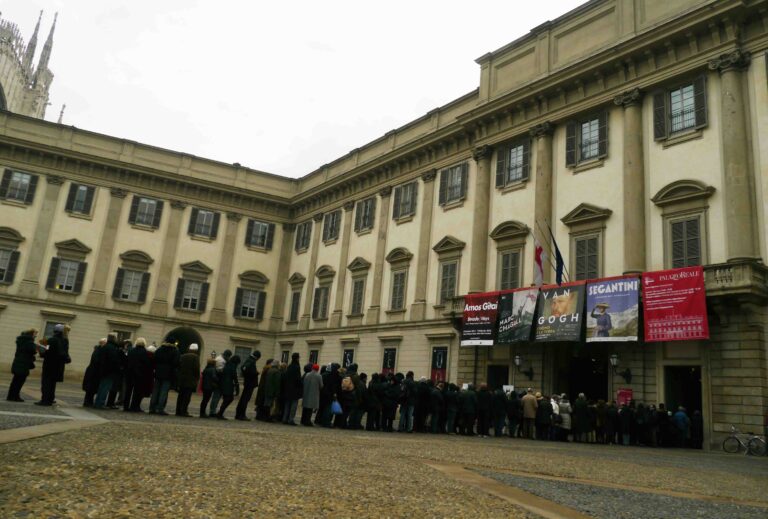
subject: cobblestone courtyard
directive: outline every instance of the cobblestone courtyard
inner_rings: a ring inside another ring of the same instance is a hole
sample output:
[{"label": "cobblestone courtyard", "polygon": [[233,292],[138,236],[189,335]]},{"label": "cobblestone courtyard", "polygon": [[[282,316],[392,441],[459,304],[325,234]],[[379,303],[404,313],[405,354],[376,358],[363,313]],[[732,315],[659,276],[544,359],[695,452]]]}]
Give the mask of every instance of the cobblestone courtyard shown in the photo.
[{"label": "cobblestone courtyard", "polygon": [[0,456],[3,466],[0,482],[0,517],[314,517],[325,516],[346,517],[632,517],[763,518],[768,516],[768,459],[718,453],[569,444],[502,439],[356,432],[245,422],[140,415],[118,411],[85,412],[77,406],[82,394],[74,384],[66,384],[58,392],[59,407],[41,408],[32,405],[37,383],[31,380],[26,388],[27,403],[0,403]]}]

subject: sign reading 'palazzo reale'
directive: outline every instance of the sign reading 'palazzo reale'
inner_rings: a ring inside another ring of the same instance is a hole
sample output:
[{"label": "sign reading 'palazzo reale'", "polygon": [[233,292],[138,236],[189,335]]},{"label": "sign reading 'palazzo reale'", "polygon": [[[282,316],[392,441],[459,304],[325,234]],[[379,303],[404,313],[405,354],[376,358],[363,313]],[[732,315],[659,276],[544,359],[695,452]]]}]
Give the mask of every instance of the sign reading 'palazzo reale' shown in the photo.
[{"label": "sign reading 'palazzo reale'", "polygon": [[498,308],[498,302],[499,296],[497,291],[492,293],[472,294],[465,296],[464,300],[463,323],[461,342],[461,346],[493,346]]},{"label": "sign reading 'palazzo reale'", "polygon": [[677,269],[644,273],[642,276],[645,342],[709,339],[709,333],[707,317],[703,267],[697,266]]}]

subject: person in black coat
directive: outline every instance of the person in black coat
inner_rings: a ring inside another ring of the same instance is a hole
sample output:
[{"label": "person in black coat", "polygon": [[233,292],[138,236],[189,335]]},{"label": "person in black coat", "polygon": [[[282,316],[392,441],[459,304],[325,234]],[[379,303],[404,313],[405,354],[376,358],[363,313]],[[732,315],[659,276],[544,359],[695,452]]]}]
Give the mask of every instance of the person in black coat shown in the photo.
[{"label": "person in black coat", "polygon": [[618,410],[615,401],[610,401],[607,406],[606,410],[605,433],[605,442],[609,444],[616,444],[616,435],[618,428]]},{"label": "person in black coat", "polygon": [[107,339],[102,337],[97,345],[94,346],[89,363],[85,371],[82,383],[82,389],[85,393],[83,403],[83,407],[93,407],[100,380],[99,377],[99,368],[101,349],[106,343]]},{"label": "person in black coat", "polygon": [[119,371],[115,375],[112,387],[108,394],[106,406],[111,409],[117,409],[123,402],[125,395],[125,378],[124,374],[127,357],[127,353],[134,347],[130,341],[126,340],[119,345],[120,359]]},{"label": "person in black coat", "polygon": [[469,385],[467,389],[460,392],[458,396],[458,400],[461,417],[461,434],[468,436],[475,436],[474,427],[478,409],[478,398],[473,385]]},{"label": "person in black coat", "polygon": [[401,392],[400,383],[396,377],[389,373],[387,376],[387,382],[383,392],[382,403],[382,430],[386,432],[393,432],[393,424]]},{"label": "person in black coat", "polygon": [[117,342],[117,335],[111,332],[107,337],[107,342],[101,349],[98,365],[99,379],[99,384],[94,405],[94,409],[103,409],[105,405],[109,392],[112,388],[115,382],[122,365],[122,353],[120,347]]},{"label": "person in black coat", "polygon": [[522,418],[522,406],[519,397],[515,391],[511,391],[507,398],[507,411],[508,431],[509,437],[513,438],[516,437],[521,437],[522,430],[519,426]]},{"label": "person in black coat", "polygon": [[146,378],[148,373],[152,368],[152,362],[146,349],[146,340],[140,337],[136,341],[133,348],[126,355],[124,372],[125,386],[125,393],[123,396],[123,410],[130,412],[142,412],[141,407],[141,401],[144,396],[142,390],[149,382]]},{"label": "person in black coat", "polygon": [[219,386],[222,396],[222,404],[216,416],[219,420],[226,420],[223,414],[239,392],[239,385],[237,373],[237,367],[241,361],[239,355],[234,355],[227,360],[220,377]]},{"label": "person in black coat", "polygon": [[55,402],[55,394],[56,384],[63,381],[65,365],[71,362],[69,354],[69,344],[68,335],[70,327],[62,324],[58,324],[54,326],[53,336],[47,339],[47,344],[39,351],[43,359],[41,382],[41,400],[35,403],[36,405],[47,406],[52,406]]},{"label": "person in black coat", "polygon": [[299,363],[300,353],[294,352],[291,358],[291,362],[287,367],[282,380],[282,389],[281,393],[284,401],[282,423],[288,425],[296,425],[295,420],[295,416],[298,406],[298,402],[302,395],[301,372],[301,367]]},{"label": "person in black coat", "polygon": [[332,414],[331,409],[332,402],[340,396],[341,392],[341,376],[339,373],[340,365],[337,363],[332,363],[330,369],[327,373],[327,377],[323,381],[323,387],[321,391],[321,397],[323,401],[320,405],[325,404],[322,412],[323,414],[321,424],[324,427],[331,427]]},{"label": "person in black coat", "polygon": [[444,385],[442,382],[435,387],[432,380],[428,381],[428,386],[432,386],[430,392],[430,425],[431,433],[435,434],[439,432],[443,432],[440,428],[440,422],[444,405],[443,389]]},{"label": "person in black coat", "polygon": [[630,445],[630,435],[634,425],[634,410],[625,404],[621,406],[618,419],[621,436],[623,445]]},{"label": "person in black coat", "polygon": [[177,371],[180,364],[180,354],[175,344],[171,343],[164,343],[156,351],[153,358],[155,367],[155,381],[150,402],[150,414],[168,415],[165,411],[168,393],[172,385],[175,383]]},{"label": "person in black coat", "polygon": [[208,414],[206,413],[206,409],[214,391],[219,389],[219,373],[216,367],[216,359],[211,358],[206,361],[206,366],[202,373],[202,381],[201,386],[203,394],[200,406],[199,413],[199,418],[208,418]]},{"label": "person in black coat", "polygon": [[536,425],[536,440],[548,440],[550,436],[550,428],[552,424],[552,416],[554,412],[550,399],[547,395],[543,395],[541,399],[538,402],[538,406],[536,410],[535,427]]},{"label": "person in black coat", "polygon": [[381,414],[380,387],[380,375],[377,373],[373,373],[365,393],[364,403],[367,415],[365,430],[372,431],[380,430]]},{"label": "person in black coat", "polygon": [[492,393],[491,404],[491,412],[494,429],[494,435],[498,437],[502,436],[505,424],[507,413],[507,399],[506,395],[501,387],[499,387]]},{"label": "person in black coat", "polygon": [[444,400],[446,416],[446,431],[450,436],[456,433],[457,418],[458,410],[458,387],[452,383],[448,385],[447,390],[444,395]]},{"label": "person in black coat", "polygon": [[491,415],[491,394],[486,383],[482,383],[477,394],[477,434],[482,437],[486,437],[489,435],[489,431]]},{"label": "person in black coat", "polygon": [[21,333],[16,339],[16,349],[14,358],[11,369],[13,376],[8,392],[7,400],[13,402],[21,402],[25,401],[20,397],[20,391],[30,372],[35,366],[35,358],[37,347],[35,340],[38,333],[36,329],[29,329]]},{"label": "person in black coat", "polygon": [[243,378],[243,389],[236,408],[236,414],[235,419],[245,421],[249,420],[246,415],[246,409],[255,389],[258,385],[258,380],[259,372],[256,363],[260,358],[261,354],[259,350],[254,350],[246,359],[240,368],[241,374]]}]

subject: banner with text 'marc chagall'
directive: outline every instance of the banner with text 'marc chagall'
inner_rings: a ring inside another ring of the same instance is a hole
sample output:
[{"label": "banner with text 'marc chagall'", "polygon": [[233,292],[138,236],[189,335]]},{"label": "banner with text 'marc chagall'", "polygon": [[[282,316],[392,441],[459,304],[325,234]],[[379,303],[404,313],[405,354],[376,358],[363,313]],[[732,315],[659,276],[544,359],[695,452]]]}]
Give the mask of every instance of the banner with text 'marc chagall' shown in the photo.
[{"label": "banner with text 'marc chagall'", "polygon": [[496,340],[497,344],[507,344],[516,342],[529,341],[532,329],[538,293],[538,288],[530,288],[501,292],[499,299],[499,323]]},{"label": "banner with text 'marc chagall'", "polygon": [[622,276],[591,281],[587,283],[586,308],[586,342],[625,341],[638,341],[640,280],[638,276]]},{"label": "banner with text 'marc chagall'", "polygon": [[490,293],[468,294],[464,298],[463,323],[461,341],[460,346],[493,346],[494,342],[494,336],[498,307],[499,292],[492,292]]},{"label": "banner with text 'marc chagall'", "polygon": [[547,342],[554,341],[580,341],[583,316],[585,285],[581,283],[567,283],[560,286],[545,286],[540,289],[537,306],[537,316],[535,336],[535,340]]},{"label": "banner with text 'marc chagall'", "polygon": [[706,299],[703,266],[642,273],[645,342],[651,342],[709,339],[709,332],[706,308]]}]

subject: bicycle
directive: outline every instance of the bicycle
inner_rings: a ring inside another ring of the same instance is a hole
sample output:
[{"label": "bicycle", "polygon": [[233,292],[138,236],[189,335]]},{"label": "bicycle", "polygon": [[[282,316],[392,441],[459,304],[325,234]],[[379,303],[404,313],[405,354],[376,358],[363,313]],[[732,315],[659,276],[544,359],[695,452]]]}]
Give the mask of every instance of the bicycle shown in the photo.
[{"label": "bicycle", "polygon": [[[765,440],[751,432],[741,433],[735,426],[731,426],[731,434],[723,442],[723,450],[728,453],[736,453],[743,449],[745,451],[745,455],[764,456],[768,450]],[[749,436],[745,442],[739,435],[744,436]]]}]

